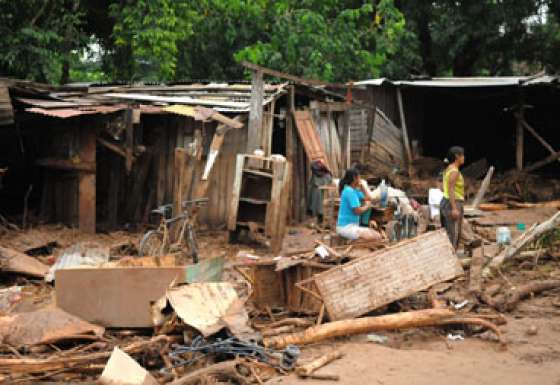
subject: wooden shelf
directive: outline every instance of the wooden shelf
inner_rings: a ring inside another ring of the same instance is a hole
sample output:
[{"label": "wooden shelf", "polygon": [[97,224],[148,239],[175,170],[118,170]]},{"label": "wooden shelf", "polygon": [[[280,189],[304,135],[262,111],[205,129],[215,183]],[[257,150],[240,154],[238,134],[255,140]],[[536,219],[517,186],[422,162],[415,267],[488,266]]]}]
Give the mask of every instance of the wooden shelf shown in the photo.
[{"label": "wooden shelf", "polygon": [[247,168],[243,169],[243,172],[248,173],[255,175],[264,177],[273,178],[273,175],[270,173],[253,169],[245,169]]},{"label": "wooden shelf", "polygon": [[248,203],[252,204],[263,205],[270,203],[269,201],[265,200],[257,199],[246,197],[241,197],[240,196],[239,201]]}]

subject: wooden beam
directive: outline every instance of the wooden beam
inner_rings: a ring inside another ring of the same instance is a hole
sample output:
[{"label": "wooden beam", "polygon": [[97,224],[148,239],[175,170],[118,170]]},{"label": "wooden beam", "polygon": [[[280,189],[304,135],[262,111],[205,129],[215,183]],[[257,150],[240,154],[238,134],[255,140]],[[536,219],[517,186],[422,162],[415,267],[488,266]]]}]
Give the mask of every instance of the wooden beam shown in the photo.
[{"label": "wooden beam", "polygon": [[183,188],[184,184],[183,180],[185,176],[184,175],[184,170],[186,166],[187,153],[186,149],[179,147],[175,148],[174,167],[174,209],[173,211],[176,215],[181,212],[181,203],[185,200],[184,195]]},{"label": "wooden beam", "polygon": [[249,120],[248,130],[247,153],[252,155],[254,151],[260,147],[261,141],[263,113],[263,94],[264,92],[263,71],[253,71],[252,76],[252,81],[250,105]]},{"label": "wooden beam", "polygon": [[550,155],[542,160],[534,163],[533,164],[528,166],[524,169],[523,170],[524,172],[529,173],[534,171],[557,160],[558,159],[560,159],[560,151]]},{"label": "wooden beam", "polygon": [[128,175],[131,170],[133,161],[134,139],[134,128],[133,123],[134,117],[134,113],[132,108],[128,108],[125,112],[125,120],[126,142],[126,148],[125,146],[126,158],[125,167]]},{"label": "wooden beam", "polygon": [[75,163],[71,160],[65,159],[43,158],[37,160],[36,163],[39,166],[56,169],[71,171],[79,171],[89,173],[96,173],[96,164],[91,162],[87,162],[81,161],[79,163]]},{"label": "wooden beam", "polygon": [[522,122],[524,118],[524,108],[522,104],[521,104],[519,113],[515,114],[516,118],[516,166],[517,170],[523,170],[524,136],[524,132]]},{"label": "wooden beam", "polygon": [[[78,207],[79,227],[80,231],[85,233],[94,234],[96,230],[96,176],[95,171],[92,173],[79,173],[79,203]],[[80,147],[79,151],[80,159],[86,163],[96,165],[96,132],[94,127],[83,127],[80,131]]]},{"label": "wooden beam", "polygon": [[480,188],[477,193],[473,201],[472,208],[477,209],[482,201],[483,198],[490,184],[492,176],[494,171],[494,167],[492,165],[487,172],[487,173],[482,183]]},{"label": "wooden beam", "polygon": [[[538,134],[524,119],[522,120],[521,121],[523,126],[550,152],[550,154],[555,154],[556,150]],[[560,162],[560,159],[557,159],[558,162]]]},{"label": "wooden beam", "polygon": [[241,62],[244,67],[249,69],[253,71],[257,71],[271,76],[284,79],[289,80],[293,82],[305,85],[324,86],[335,88],[342,88],[346,89],[348,85],[339,83],[331,83],[313,79],[307,79],[303,78],[283,72],[260,66],[256,64],[245,61]]},{"label": "wooden beam", "polygon": [[405,116],[402,97],[401,89],[397,87],[397,98],[400,116],[404,147],[406,152],[408,165],[410,171],[411,164],[412,160],[412,155],[411,150],[408,133],[407,129]]}]

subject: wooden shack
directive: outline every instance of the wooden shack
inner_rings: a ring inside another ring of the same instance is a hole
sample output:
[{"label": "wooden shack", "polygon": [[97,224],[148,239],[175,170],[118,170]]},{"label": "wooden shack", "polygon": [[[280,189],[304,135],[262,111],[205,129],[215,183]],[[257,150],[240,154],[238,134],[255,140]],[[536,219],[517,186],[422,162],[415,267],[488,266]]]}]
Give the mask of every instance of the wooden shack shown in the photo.
[{"label": "wooden shack", "polygon": [[[178,191],[184,200],[201,193],[209,198],[209,205],[199,213],[199,221],[215,228],[225,227],[234,178],[236,155],[259,149],[267,156],[273,154],[285,155],[292,168],[290,219],[298,222],[305,218],[305,203],[309,173],[309,139],[324,154],[336,178],[350,164],[350,134],[348,120],[350,105],[345,105],[343,93],[337,94],[320,87],[299,82],[262,83],[262,99],[254,102],[255,85],[244,83],[200,83],[152,86],[69,85],[60,87],[0,78],[0,140],[0,168],[7,168],[0,191],[0,214],[17,222],[38,223],[62,223],[89,232],[126,227],[131,228],[150,220],[150,211],[159,205],[175,202]],[[297,110],[313,118],[308,126],[294,118]],[[256,124],[251,111],[256,102],[263,110]],[[187,162],[187,166],[178,164],[178,155]],[[191,175],[185,179],[179,178],[179,171]]]}]

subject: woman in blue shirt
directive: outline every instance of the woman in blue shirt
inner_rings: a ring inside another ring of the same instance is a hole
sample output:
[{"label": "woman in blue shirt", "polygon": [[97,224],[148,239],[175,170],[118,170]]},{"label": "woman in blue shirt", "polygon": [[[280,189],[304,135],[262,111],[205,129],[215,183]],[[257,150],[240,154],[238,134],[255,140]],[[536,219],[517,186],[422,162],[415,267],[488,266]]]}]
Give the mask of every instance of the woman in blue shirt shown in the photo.
[{"label": "woman in blue shirt", "polygon": [[366,195],[362,185],[359,173],[356,169],[351,168],[345,171],[344,177],[340,180],[339,185],[340,204],[336,229],[337,234],[347,239],[354,240],[360,239],[367,240],[380,240],[381,236],[378,232],[368,227],[360,227],[360,216],[372,208],[370,202],[365,199]]}]

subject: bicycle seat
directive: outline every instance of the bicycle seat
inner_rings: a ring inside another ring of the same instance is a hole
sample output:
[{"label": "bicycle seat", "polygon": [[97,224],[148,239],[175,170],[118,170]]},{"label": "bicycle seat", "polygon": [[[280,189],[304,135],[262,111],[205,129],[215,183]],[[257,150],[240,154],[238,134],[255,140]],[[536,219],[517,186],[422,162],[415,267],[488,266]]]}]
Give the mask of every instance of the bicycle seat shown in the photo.
[{"label": "bicycle seat", "polygon": [[202,205],[207,203],[208,202],[208,198],[198,198],[196,199],[184,201],[182,203],[182,208],[184,209],[194,205],[195,206],[202,206]]},{"label": "bicycle seat", "polygon": [[151,211],[152,213],[156,214],[161,215],[165,218],[171,218],[172,216],[173,205],[171,204],[168,204],[160,206],[158,208]]}]

